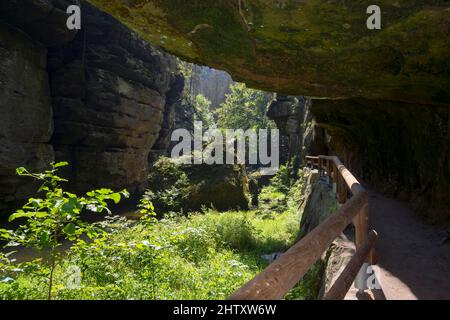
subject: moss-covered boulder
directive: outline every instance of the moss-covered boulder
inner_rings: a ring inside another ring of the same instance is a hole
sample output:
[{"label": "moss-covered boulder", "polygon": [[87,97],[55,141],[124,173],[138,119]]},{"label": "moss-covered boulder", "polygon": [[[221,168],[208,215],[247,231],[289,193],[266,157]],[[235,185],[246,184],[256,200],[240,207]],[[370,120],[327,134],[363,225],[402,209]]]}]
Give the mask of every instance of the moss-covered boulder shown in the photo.
[{"label": "moss-covered boulder", "polygon": [[127,0],[88,0],[98,7],[112,14],[154,44],[159,45],[171,52],[192,61],[228,71],[236,80],[240,80],[259,88],[288,94],[340,98],[360,97],[431,104],[450,102],[450,97],[447,90],[450,86],[450,38],[449,33],[450,17],[449,2],[444,0],[414,0],[402,1],[380,0],[376,3],[382,10],[382,30],[369,30],[365,24],[369,16],[366,12],[372,1],[278,0]]},{"label": "moss-covered boulder", "polygon": [[185,165],[181,168],[187,175],[191,183],[190,194],[187,200],[187,208],[193,210],[197,210],[204,206],[212,206],[220,211],[239,208],[244,210],[248,208],[251,198],[249,190],[247,175],[243,166],[235,165]]},{"label": "moss-covered boulder", "polygon": [[158,213],[162,213],[172,211],[176,212],[201,210],[203,206],[215,208],[222,211],[233,209],[248,209],[251,198],[249,190],[249,180],[243,166],[235,165],[193,165],[179,164],[169,158],[161,157],[154,165],[149,176],[149,190],[147,194],[154,203],[155,209]]}]

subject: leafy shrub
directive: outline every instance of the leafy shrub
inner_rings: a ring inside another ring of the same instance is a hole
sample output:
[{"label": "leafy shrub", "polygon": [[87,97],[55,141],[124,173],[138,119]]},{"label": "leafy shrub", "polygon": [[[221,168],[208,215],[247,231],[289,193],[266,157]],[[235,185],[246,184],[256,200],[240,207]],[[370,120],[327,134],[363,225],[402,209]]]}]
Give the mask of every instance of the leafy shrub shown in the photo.
[{"label": "leafy shrub", "polygon": [[168,158],[162,157],[154,164],[148,178],[149,186],[145,196],[155,204],[155,211],[159,213],[174,212],[178,212],[182,211],[185,205],[187,197],[189,196],[190,183],[186,173],[183,172],[178,165]]},{"label": "leafy shrub", "polygon": [[9,217],[9,222],[21,218],[26,220],[15,231],[0,229],[0,237],[8,242],[6,247],[22,246],[36,249],[44,252],[49,256],[44,259],[39,259],[31,263],[25,264],[17,268],[12,269],[7,255],[3,255],[1,261],[1,269],[8,271],[2,277],[12,281],[15,274],[25,271],[22,267],[30,269],[34,267],[33,273],[46,280],[48,284],[48,299],[52,298],[53,283],[55,270],[61,261],[61,254],[58,250],[63,240],[76,241],[82,241],[81,237],[85,235],[91,239],[97,239],[105,236],[106,232],[94,224],[88,224],[80,219],[80,215],[84,209],[98,213],[105,211],[110,212],[107,205],[109,199],[119,204],[122,196],[128,197],[128,191],[115,192],[109,189],[100,189],[89,192],[83,197],[64,191],[61,186],[62,182],[68,181],[56,175],[59,168],[69,164],[65,162],[51,164],[51,169],[41,173],[30,173],[26,168],[17,168],[17,175],[31,177],[43,183],[38,192],[44,193],[45,198],[31,198],[24,206]]},{"label": "leafy shrub", "polygon": [[262,214],[269,214],[273,212],[281,213],[288,209],[293,203],[288,204],[290,198],[300,197],[299,192],[302,192],[301,185],[301,180],[298,179],[299,174],[295,170],[297,160],[295,158],[286,165],[280,166],[280,167],[276,175],[270,180],[270,184],[262,189],[258,197],[259,208]]},{"label": "leafy shrub", "polygon": [[[160,220],[155,219],[155,209],[149,197],[143,197],[139,205],[142,217],[141,221],[129,221],[124,218],[113,217],[88,226],[89,229],[99,229],[101,236],[89,239],[78,237],[75,242],[58,261],[58,267],[54,269],[52,297],[58,299],[224,299],[261,271],[268,263],[262,259],[261,254],[284,251],[292,245],[297,235],[299,227],[299,218],[296,211],[287,210],[283,213],[273,213],[263,217],[255,211],[235,211],[223,213],[210,209],[187,216],[169,215]],[[4,281],[0,283],[0,299],[46,299],[48,292],[48,281],[38,273],[49,274],[49,265],[42,259],[18,265],[2,254],[0,260],[6,260],[0,266]],[[78,286],[69,287],[68,283],[74,266],[80,269],[81,278]],[[289,297],[298,298],[300,293],[294,291]],[[20,267],[20,272],[12,271]],[[1,231],[7,235],[11,232]]]}]

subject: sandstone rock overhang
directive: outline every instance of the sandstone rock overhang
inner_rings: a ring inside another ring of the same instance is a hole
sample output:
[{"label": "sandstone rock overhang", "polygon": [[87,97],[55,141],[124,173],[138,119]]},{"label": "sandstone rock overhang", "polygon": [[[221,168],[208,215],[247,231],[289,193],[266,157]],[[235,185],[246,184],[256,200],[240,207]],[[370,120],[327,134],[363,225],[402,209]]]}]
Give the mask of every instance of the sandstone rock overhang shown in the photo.
[{"label": "sandstone rock overhang", "polygon": [[234,78],[256,88],[288,94],[339,99],[360,97],[374,99],[431,104],[448,104],[450,100],[448,89],[450,85],[450,4],[446,1],[413,0],[401,1],[382,0],[376,1],[382,11],[382,30],[369,30],[365,23],[369,16],[366,11],[371,1],[277,0],[204,0],[200,1],[166,0],[88,0],[101,9],[107,11],[139,33],[142,37],[176,55],[193,62],[228,71]]}]

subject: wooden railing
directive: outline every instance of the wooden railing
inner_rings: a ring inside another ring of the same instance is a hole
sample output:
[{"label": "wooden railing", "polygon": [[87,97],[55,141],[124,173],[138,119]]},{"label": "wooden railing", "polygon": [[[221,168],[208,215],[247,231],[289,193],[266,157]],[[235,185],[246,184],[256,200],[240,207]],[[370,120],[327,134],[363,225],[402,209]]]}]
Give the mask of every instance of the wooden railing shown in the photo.
[{"label": "wooden railing", "polygon": [[232,295],[229,299],[234,300],[271,300],[282,299],[301,279],[324,252],[352,221],[355,227],[355,233],[356,253],[329,291],[325,295],[325,299],[343,299],[350,288],[362,265],[371,255],[372,249],[377,238],[377,233],[372,230],[369,234],[368,225],[368,193],[351,173],[341,162],[337,157],[322,156],[314,157],[307,156],[305,160],[307,166],[318,169],[320,176],[324,175],[332,185],[337,194],[338,202],[342,205],[337,212],[329,217],[255,277]]}]

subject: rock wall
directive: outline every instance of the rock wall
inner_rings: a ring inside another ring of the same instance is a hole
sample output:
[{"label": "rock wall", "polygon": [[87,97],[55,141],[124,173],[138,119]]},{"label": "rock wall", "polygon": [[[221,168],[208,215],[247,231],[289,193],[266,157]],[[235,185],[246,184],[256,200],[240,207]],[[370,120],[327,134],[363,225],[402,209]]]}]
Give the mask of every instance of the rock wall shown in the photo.
[{"label": "rock wall", "polygon": [[193,65],[193,73],[189,84],[191,93],[193,97],[201,94],[211,101],[211,109],[214,110],[220,106],[226,99],[226,95],[231,92],[230,86],[234,84],[234,82],[228,73],[207,67],[197,66],[199,65]]},{"label": "rock wall", "polygon": [[[28,194],[34,186],[13,175],[17,166],[26,166],[34,170],[40,170],[53,160],[53,149],[50,143],[53,127],[51,101],[49,93],[48,77],[46,69],[46,48],[33,42],[25,35],[4,24],[0,24],[0,174],[0,210],[4,209],[7,203],[13,203],[17,198],[21,198]],[[28,77],[31,72],[32,78]]]},{"label": "rock wall", "polygon": [[348,168],[359,177],[386,194],[410,202],[418,213],[432,222],[441,223],[450,222],[450,155],[449,106],[413,105],[395,102],[358,99],[337,101],[323,100],[314,100],[311,111],[319,126],[326,129],[331,137],[328,144],[331,153],[338,155]]},{"label": "rock wall", "polygon": [[[74,190],[85,190],[101,186],[115,188],[127,188],[132,192],[138,192],[143,190],[148,172],[148,159],[151,148],[157,140],[162,127],[166,102],[166,94],[169,90],[176,70],[175,59],[160,51],[154,49],[124,26],[108,15],[83,2],[83,31],[79,32],[74,41],[62,47],[50,48],[49,53],[49,65],[55,122],[55,132],[53,138],[57,161],[67,161],[73,164],[69,177],[73,182]],[[180,92],[172,92],[176,96]]]},{"label": "rock wall", "polygon": [[325,130],[317,126],[310,112],[311,104],[311,99],[300,97],[277,95],[277,98],[271,104],[268,109],[267,116],[276,123],[277,127],[280,131],[281,139],[281,149],[282,163],[296,156],[301,159],[308,155],[327,154],[327,148],[325,144]]},{"label": "rock wall", "polygon": [[[165,124],[165,111],[179,99],[184,83],[175,76],[176,66],[174,58],[152,47],[115,19],[91,6],[86,1],[44,0],[13,0],[0,2],[0,210],[6,210],[19,204],[36,190],[29,179],[15,177],[15,168],[21,166],[40,171],[51,161],[68,161],[72,165],[63,175],[72,180],[70,187],[73,191],[81,192],[95,187],[127,188],[132,192],[141,191],[145,186],[148,170],[148,159],[150,151],[160,135],[167,135],[168,128]],[[66,29],[67,5],[79,2],[82,6],[82,30],[77,33]]]},{"label": "rock wall", "polygon": [[47,46],[60,44],[65,41],[70,41],[76,35],[65,27],[66,14],[62,9],[69,4],[65,1],[48,1],[12,0],[0,2],[0,211],[6,210],[32,194],[36,187],[31,180],[17,177],[15,173],[15,168],[22,166],[38,171],[44,169],[50,161],[54,160],[54,151],[50,142],[53,132],[53,115],[47,69]]}]

